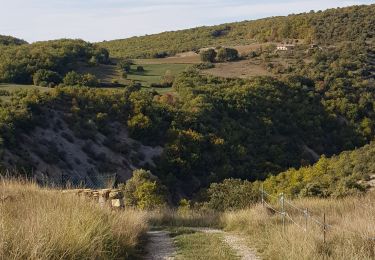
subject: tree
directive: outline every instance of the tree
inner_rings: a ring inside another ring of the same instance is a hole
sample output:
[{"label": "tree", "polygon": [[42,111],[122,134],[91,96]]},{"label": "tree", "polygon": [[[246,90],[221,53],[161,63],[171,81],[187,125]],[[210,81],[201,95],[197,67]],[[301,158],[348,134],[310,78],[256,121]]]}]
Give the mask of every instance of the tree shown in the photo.
[{"label": "tree", "polygon": [[200,52],[200,57],[202,62],[214,62],[217,54],[215,50],[213,49],[207,49],[209,50],[204,50]]},{"label": "tree", "polygon": [[126,206],[137,207],[143,209],[152,209],[164,206],[166,203],[166,187],[160,183],[159,179],[148,171],[142,169],[138,169],[133,172],[132,178],[127,181],[125,185],[120,185],[120,187],[124,192],[125,198],[125,202]]},{"label": "tree", "polygon": [[221,48],[218,50],[217,57],[218,61],[224,62],[225,61],[234,61],[238,59],[239,57],[238,51],[236,49],[230,48]]},{"label": "tree", "polygon": [[175,77],[171,71],[169,70],[167,70],[162,78],[162,84],[168,86],[168,87],[172,86],[172,85],[174,81]]},{"label": "tree", "polygon": [[130,60],[125,59],[120,61],[117,64],[118,68],[123,71],[128,73],[128,71],[129,73],[131,69],[131,65],[134,63]]},{"label": "tree", "polygon": [[224,210],[228,210],[243,209],[258,201],[259,195],[259,183],[252,183],[248,181],[244,181],[237,179],[227,179],[220,183],[215,183],[211,184],[207,192],[208,194],[208,199],[207,206],[212,209],[224,211]]},{"label": "tree", "polygon": [[98,57],[92,56],[90,60],[88,62],[89,65],[94,67],[97,66],[98,66],[99,62],[97,58]]},{"label": "tree", "polygon": [[110,63],[109,52],[108,50],[104,48],[100,48],[96,53],[95,57],[98,62],[102,64],[108,64]]},{"label": "tree", "polygon": [[69,86],[73,86],[80,85],[81,81],[81,75],[74,71],[71,71],[66,74],[63,80],[64,85]]},{"label": "tree", "polygon": [[40,70],[38,70],[33,76],[33,81],[34,85],[38,86],[42,86],[46,87],[47,86],[52,87],[60,83],[61,81],[61,76],[56,72],[48,70],[42,69]]},{"label": "tree", "polygon": [[63,80],[64,85],[69,86],[82,86],[95,87],[99,85],[99,82],[95,75],[90,74],[90,73],[82,75],[74,71],[73,71],[66,74]]},{"label": "tree", "polygon": [[136,190],[134,194],[137,201],[137,207],[143,210],[149,210],[157,208],[159,208],[165,205],[166,203],[165,197],[161,188],[157,183],[156,181],[146,181],[136,188]]},{"label": "tree", "polygon": [[89,73],[87,74],[85,74],[81,76],[81,80],[80,85],[91,87],[95,87],[99,85],[99,82],[95,75],[93,75]]}]

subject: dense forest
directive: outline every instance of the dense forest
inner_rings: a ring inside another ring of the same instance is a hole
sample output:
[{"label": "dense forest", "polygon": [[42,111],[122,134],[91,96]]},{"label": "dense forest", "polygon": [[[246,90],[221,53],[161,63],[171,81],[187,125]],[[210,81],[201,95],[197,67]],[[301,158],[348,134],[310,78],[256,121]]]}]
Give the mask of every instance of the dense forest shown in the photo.
[{"label": "dense forest", "polygon": [[[78,63],[82,62],[87,64],[92,63],[109,63],[109,52],[105,49],[96,46],[82,40],[74,40],[64,39],[59,40],[18,45],[14,44],[3,46],[0,45],[0,82],[13,83],[30,84],[35,81],[34,76],[38,77],[38,81],[45,81],[56,85],[62,82],[63,76],[72,70],[76,69]],[[18,42],[18,40],[13,41]]]},{"label": "dense forest", "polygon": [[107,48],[114,57],[131,58],[140,58],[163,57],[173,55],[178,52],[191,51],[196,51],[203,47],[225,45],[234,46],[240,44],[250,44],[256,42],[275,42],[296,39],[301,40],[307,43],[314,43],[332,45],[342,41],[363,40],[374,38],[375,28],[375,5],[368,6],[356,6],[343,8],[331,9],[324,11],[306,13],[281,17],[275,17],[257,20],[226,24],[208,27],[199,27],[197,28],[132,38],[121,40],[107,41],[98,44],[101,46]]},{"label": "dense forest", "polygon": [[[119,122],[127,127],[131,137],[145,144],[164,146],[164,151],[155,167],[147,167],[155,174],[174,192],[191,195],[214,182],[219,182],[227,178],[237,178],[251,180],[263,180],[270,174],[276,174],[289,168],[309,165],[317,160],[323,154],[329,156],[364,145],[372,139],[374,130],[374,104],[373,79],[368,79],[368,73],[356,73],[366,67],[360,65],[347,67],[347,61],[327,58],[319,60],[320,54],[316,54],[316,61],[303,66],[300,72],[311,77],[301,76],[297,70],[293,75],[278,79],[267,77],[256,77],[252,79],[227,79],[201,75],[199,70],[190,68],[176,78],[174,88],[178,95],[163,94],[141,90],[138,84],[121,90],[92,89],[83,87],[61,88],[45,93],[23,91],[14,93],[10,103],[3,103],[1,107],[1,125],[0,132],[6,149],[15,150],[22,147],[17,136],[28,132],[36,125],[45,125],[47,120],[42,108],[48,108],[63,111],[70,128],[79,136],[95,141],[98,133],[108,134],[111,122]],[[354,50],[368,51],[362,48],[350,48],[357,45],[353,44],[340,49],[339,57],[345,58],[348,52],[348,59],[355,64],[357,54]],[[330,74],[326,73],[324,82],[315,81],[321,66],[332,67],[332,75],[336,75],[335,80],[330,80]],[[26,160],[27,156],[20,156],[24,159],[22,167],[26,169],[32,169],[34,165]],[[336,71],[345,71],[340,80]],[[347,83],[348,87],[342,87],[341,82]]]}]

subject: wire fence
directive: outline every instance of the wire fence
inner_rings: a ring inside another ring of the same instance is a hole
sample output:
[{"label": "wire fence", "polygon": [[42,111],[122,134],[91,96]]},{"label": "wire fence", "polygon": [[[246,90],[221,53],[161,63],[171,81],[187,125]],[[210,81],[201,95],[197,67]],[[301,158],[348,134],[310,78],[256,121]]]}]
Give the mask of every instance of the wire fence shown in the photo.
[{"label": "wire fence", "polygon": [[[307,208],[303,209],[292,203],[292,201],[286,199],[285,195],[282,192],[279,196],[275,196],[266,192],[262,186],[261,193],[261,202],[263,206],[269,209],[275,213],[281,216],[282,220],[282,228],[285,233],[286,219],[293,225],[294,225],[304,232],[308,232],[308,223],[313,223],[321,229],[324,242],[326,242],[326,236],[327,232],[331,230],[335,230],[350,233],[361,237],[367,240],[375,240],[375,236],[368,236],[361,233],[357,231],[355,231],[335,225],[327,223],[325,212],[322,219],[315,215]],[[298,213],[297,217],[303,218],[304,222],[303,224],[299,223],[302,220],[296,221],[287,209],[287,205]],[[279,206],[273,205],[271,201],[280,203],[277,205]]]},{"label": "wire fence", "polygon": [[65,188],[71,186],[75,187],[98,188],[111,188],[115,186],[117,179],[117,173],[91,173],[88,175],[81,176],[78,173],[73,177],[69,175],[62,174],[59,187],[60,186]]}]

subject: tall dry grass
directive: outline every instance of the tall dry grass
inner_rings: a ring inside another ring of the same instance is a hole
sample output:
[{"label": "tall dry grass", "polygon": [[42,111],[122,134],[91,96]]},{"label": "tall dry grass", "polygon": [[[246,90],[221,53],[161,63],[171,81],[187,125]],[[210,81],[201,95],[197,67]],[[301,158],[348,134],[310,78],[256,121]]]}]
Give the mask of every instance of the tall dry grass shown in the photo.
[{"label": "tall dry grass", "polygon": [[147,221],[146,214],[138,211],[131,210],[116,212],[106,209],[100,208],[96,203],[79,198],[73,195],[64,194],[56,190],[42,189],[33,184],[18,181],[0,180],[0,259],[120,259],[129,258],[134,252],[140,238],[147,231]]},{"label": "tall dry grass", "polygon": [[282,219],[281,215],[272,213],[259,205],[247,210],[225,213],[221,219],[226,229],[239,232],[245,234],[250,244],[255,246],[265,259],[375,259],[375,240],[370,238],[375,238],[375,194],[372,193],[362,197],[339,199],[304,199],[293,201],[295,205],[302,209],[307,208],[318,221],[323,222],[323,215],[325,212],[327,223],[333,227],[328,227],[326,235],[326,243],[323,243],[323,228],[310,219],[307,221],[307,232],[304,231],[305,225],[305,219],[303,213],[287,205],[286,210],[291,217],[300,227],[294,224],[290,220],[286,220],[285,234],[282,228]]}]

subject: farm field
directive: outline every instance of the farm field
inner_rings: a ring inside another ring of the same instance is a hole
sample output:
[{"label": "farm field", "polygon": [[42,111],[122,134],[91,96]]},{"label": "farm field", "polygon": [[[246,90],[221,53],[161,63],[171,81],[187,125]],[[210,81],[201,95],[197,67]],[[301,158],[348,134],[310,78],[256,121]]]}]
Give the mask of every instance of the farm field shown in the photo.
[{"label": "farm field", "polygon": [[232,78],[246,78],[254,76],[272,76],[273,74],[265,69],[259,62],[255,61],[246,60],[242,60],[242,61],[222,63],[216,63],[215,68],[209,69],[204,71],[205,74],[221,77]]},{"label": "farm field", "polygon": [[[127,85],[131,83],[131,81],[140,83],[144,88],[149,88],[151,84],[156,83],[160,83],[163,77],[167,71],[170,71],[172,75],[176,76],[187,68],[191,64],[185,63],[153,63],[157,60],[135,60],[134,63],[136,64],[131,66],[131,70],[128,74],[126,79],[122,78],[121,74],[116,65],[100,65],[95,67],[81,66],[77,71],[82,74],[89,73],[94,75],[103,83],[112,83],[116,82],[120,84]],[[137,69],[138,66],[142,66],[144,70],[143,72],[138,72]],[[163,92],[169,91],[170,87],[165,89],[158,89],[158,91]],[[161,62],[165,59],[158,59],[159,62]]]},{"label": "farm field", "polygon": [[167,71],[171,71],[172,75],[177,75],[183,71],[188,67],[188,64],[139,64],[144,67],[144,72],[137,72],[135,68],[139,65],[132,65],[132,69],[130,73],[128,75],[128,79],[133,80],[140,83],[145,86],[149,86],[153,83],[160,83],[160,82]]}]

